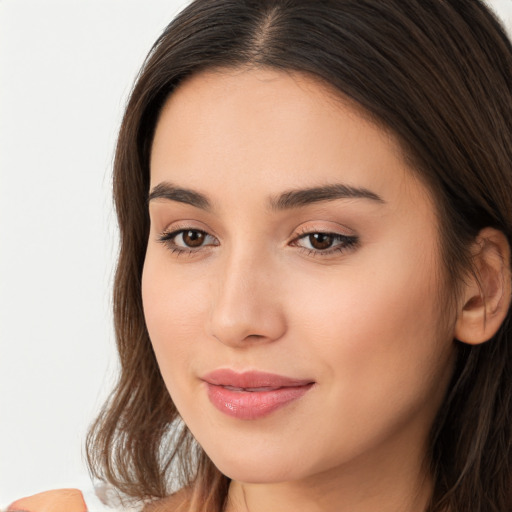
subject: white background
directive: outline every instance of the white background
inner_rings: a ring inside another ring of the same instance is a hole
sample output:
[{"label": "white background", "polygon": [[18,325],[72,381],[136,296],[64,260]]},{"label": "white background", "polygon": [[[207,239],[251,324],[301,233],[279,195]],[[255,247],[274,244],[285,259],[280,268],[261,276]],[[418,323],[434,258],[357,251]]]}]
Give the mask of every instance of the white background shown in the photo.
[{"label": "white background", "polygon": [[116,366],[111,325],[110,293],[116,250],[115,220],[111,207],[111,165],[116,134],[124,105],[135,76],[149,48],[187,0],[0,0],[0,505],[19,497],[50,488],[90,486],[82,456],[84,433],[112,383]]},{"label": "white background", "polygon": [[[138,69],[154,40],[187,0],[0,0],[0,504],[49,488],[91,486],[82,458],[84,435],[88,425],[112,384],[116,368],[110,312],[110,293],[116,250],[115,222],[110,199],[110,177],[114,143],[123,107]],[[512,0],[493,0],[492,4],[512,27]]]}]

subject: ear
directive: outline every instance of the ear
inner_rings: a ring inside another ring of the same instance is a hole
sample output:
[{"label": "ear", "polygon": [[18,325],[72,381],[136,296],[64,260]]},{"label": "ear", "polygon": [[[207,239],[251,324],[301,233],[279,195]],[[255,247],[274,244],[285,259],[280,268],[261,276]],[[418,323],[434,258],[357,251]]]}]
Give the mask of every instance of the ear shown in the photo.
[{"label": "ear", "polygon": [[455,338],[462,342],[473,345],[484,343],[494,336],[503,322],[508,312],[511,301],[511,288],[510,247],[506,237],[501,231],[491,228],[485,228],[478,235],[472,247],[473,266],[475,271],[467,276],[463,289],[454,334]]}]

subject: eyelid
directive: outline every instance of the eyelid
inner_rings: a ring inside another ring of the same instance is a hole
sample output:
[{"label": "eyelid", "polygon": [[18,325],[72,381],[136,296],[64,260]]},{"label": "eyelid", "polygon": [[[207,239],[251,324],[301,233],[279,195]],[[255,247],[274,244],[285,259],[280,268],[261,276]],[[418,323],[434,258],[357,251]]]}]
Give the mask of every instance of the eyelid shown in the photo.
[{"label": "eyelid", "polygon": [[294,232],[294,236],[315,233],[327,233],[338,234],[344,236],[356,236],[356,234],[353,230],[346,226],[340,223],[334,222],[323,223],[307,222],[300,225]]},{"label": "eyelid", "polygon": [[176,231],[185,230],[193,230],[202,231],[217,237],[213,229],[209,225],[204,222],[193,219],[189,219],[185,218],[171,221],[163,222],[164,218],[163,217],[159,223],[157,218],[154,224],[154,229],[161,233],[165,232],[168,233]]}]

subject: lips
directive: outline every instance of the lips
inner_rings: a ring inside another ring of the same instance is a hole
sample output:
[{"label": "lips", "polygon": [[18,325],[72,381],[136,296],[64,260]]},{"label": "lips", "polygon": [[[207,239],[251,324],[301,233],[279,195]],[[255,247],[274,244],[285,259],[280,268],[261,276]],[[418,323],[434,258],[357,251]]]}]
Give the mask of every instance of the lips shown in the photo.
[{"label": "lips", "polygon": [[263,417],[288,404],[300,398],[310,390],[314,384],[313,380],[295,379],[279,375],[255,371],[239,373],[226,369],[220,369],[205,375],[202,379],[206,385],[209,400],[217,409],[231,417],[247,420],[253,420]]}]

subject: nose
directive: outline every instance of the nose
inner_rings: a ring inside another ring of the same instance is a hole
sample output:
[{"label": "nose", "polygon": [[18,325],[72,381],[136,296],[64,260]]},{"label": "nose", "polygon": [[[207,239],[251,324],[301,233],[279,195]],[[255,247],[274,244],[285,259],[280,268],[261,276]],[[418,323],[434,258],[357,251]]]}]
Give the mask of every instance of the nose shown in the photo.
[{"label": "nose", "polygon": [[275,341],[282,337],[287,328],[281,299],[282,291],[278,274],[280,269],[274,268],[270,259],[254,254],[233,254],[226,259],[217,275],[213,289],[209,330],[211,335],[225,345],[233,347],[243,347],[256,343],[266,343]]}]

